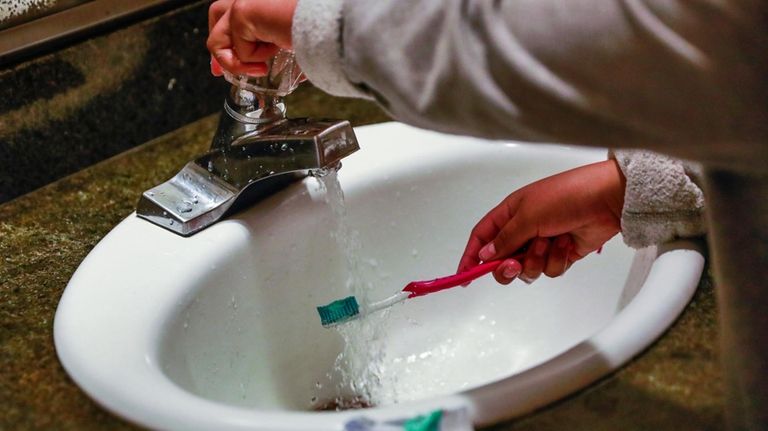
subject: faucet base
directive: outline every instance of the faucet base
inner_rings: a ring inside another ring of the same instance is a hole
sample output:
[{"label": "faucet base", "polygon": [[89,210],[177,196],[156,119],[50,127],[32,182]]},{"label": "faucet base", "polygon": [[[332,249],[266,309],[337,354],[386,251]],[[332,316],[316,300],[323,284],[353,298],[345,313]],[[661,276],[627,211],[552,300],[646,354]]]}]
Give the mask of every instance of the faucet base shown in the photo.
[{"label": "faucet base", "polygon": [[339,166],[342,158],[360,149],[349,121],[311,121],[307,119],[289,119],[281,121],[265,131],[258,131],[240,136],[229,145],[215,149],[190,162],[171,179],[144,192],[139,200],[136,211],[138,216],[182,236],[189,236],[215,223],[225,216],[257,201],[314,172]]}]

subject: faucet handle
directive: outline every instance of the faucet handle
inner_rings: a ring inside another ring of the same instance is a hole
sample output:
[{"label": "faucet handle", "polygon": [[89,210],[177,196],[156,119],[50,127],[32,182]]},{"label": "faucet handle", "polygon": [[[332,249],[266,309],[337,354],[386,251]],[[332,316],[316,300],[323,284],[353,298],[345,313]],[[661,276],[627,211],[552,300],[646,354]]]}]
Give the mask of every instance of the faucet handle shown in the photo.
[{"label": "faucet handle", "polygon": [[304,78],[303,74],[295,60],[295,56],[293,52],[285,50],[281,50],[267,62],[267,75],[260,77],[255,77],[243,75],[235,75],[226,71],[223,72],[225,79],[236,87],[260,94],[282,97],[286,96],[295,90]]}]

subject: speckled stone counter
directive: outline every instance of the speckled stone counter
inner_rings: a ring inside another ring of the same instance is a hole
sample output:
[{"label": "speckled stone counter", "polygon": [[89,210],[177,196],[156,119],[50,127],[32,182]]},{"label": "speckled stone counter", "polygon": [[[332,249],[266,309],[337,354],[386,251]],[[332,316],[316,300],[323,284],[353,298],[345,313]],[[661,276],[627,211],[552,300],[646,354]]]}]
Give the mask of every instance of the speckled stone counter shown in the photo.
[{"label": "speckled stone counter", "polygon": [[[110,229],[131,212],[141,191],[166,179],[196,154],[206,149],[216,124],[216,117],[209,116],[148,143],[0,206],[0,430],[49,429],[53,430],[130,429],[136,428],[104,411],[82,393],[66,375],[56,359],[52,335],[55,308],[68,280],[87,253]],[[710,277],[705,274],[695,298],[675,325],[653,346],[621,370],[583,391],[529,416],[490,428],[495,431],[518,430],[648,430],[693,431],[722,429],[723,396],[721,375],[718,367],[715,298]],[[292,116],[323,116],[349,119],[356,125],[385,120],[385,116],[373,106],[363,102],[334,99],[304,86],[289,101]]]}]

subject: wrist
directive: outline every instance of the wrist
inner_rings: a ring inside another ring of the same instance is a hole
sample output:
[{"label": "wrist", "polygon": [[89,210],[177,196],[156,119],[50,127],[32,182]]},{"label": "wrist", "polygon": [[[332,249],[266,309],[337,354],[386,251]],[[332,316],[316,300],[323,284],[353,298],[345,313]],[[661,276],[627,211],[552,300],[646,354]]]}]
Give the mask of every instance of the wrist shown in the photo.
[{"label": "wrist", "polygon": [[606,185],[607,189],[604,198],[606,204],[617,219],[621,219],[626,189],[626,178],[617,161],[613,158],[600,163],[606,176]]}]

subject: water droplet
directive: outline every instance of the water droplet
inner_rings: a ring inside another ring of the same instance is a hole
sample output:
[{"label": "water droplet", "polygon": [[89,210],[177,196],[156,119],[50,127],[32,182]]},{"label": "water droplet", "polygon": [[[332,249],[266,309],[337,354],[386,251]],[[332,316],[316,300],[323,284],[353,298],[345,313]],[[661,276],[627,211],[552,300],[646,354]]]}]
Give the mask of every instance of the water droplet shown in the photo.
[{"label": "water droplet", "polygon": [[321,389],[322,388],[322,384],[318,381],[316,383],[315,381],[315,386],[317,389]]},{"label": "water droplet", "polygon": [[283,143],[281,146],[281,150],[283,151],[287,151],[289,148],[288,144],[287,143]]},{"label": "water droplet", "polygon": [[151,197],[152,197],[156,194],[155,193],[150,191],[149,193],[148,191],[148,195]]},{"label": "water droplet", "polygon": [[178,204],[176,208],[178,212],[183,213],[187,213],[192,211],[193,207],[191,202],[184,200],[182,203]]},{"label": "water droplet", "polygon": [[169,220],[169,225],[173,225],[174,224],[174,220],[172,219]]}]

